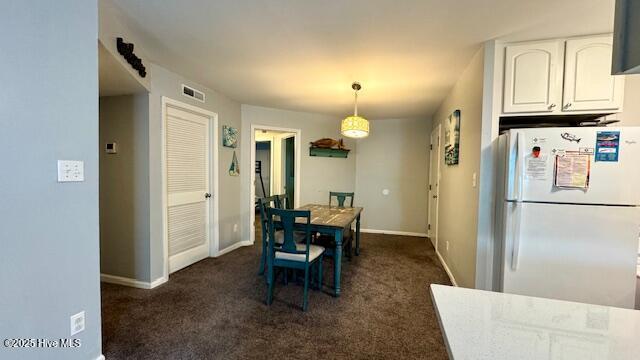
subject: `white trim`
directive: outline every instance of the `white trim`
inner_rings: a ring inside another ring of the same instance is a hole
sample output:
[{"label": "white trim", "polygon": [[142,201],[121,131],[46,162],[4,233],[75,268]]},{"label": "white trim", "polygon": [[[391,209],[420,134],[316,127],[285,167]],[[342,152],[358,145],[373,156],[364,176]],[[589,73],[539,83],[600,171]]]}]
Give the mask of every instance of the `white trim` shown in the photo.
[{"label": "white trim", "polygon": [[124,277],[106,274],[100,274],[100,281],[102,282],[121,285],[137,288],[144,289],[152,289],[166,282],[168,280],[162,277],[157,279],[152,282],[146,282]]},{"label": "white trim", "polygon": [[442,257],[439,252],[436,251],[436,254],[440,262],[448,276],[453,286],[459,287],[456,280],[446,263]]},{"label": "white trim", "polygon": [[[433,128],[430,135],[430,143],[433,148],[432,138],[433,133],[437,131],[437,144],[435,144],[435,149],[431,149],[429,153],[429,160],[430,164],[429,173],[429,185],[431,184],[433,175],[431,169],[432,152],[436,151],[435,177],[436,189],[428,190],[428,224],[432,224],[432,229],[427,231],[431,241],[437,252],[438,244],[439,213],[440,189],[440,185],[442,170],[441,166],[442,142],[442,126],[439,122],[434,129]],[[433,201],[435,201],[435,214],[431,214],[432,207],[431,207]],[[433,195],[434,190],[436,198],[434,200]]]},{"label": "white trim", "polygon": [[295,185],[294,208],[299,207],[300,205],[300,171],[302,154],[301,151],[301,144],[302,138],[301,133],[301,129],[297,129],[277,127],[255,124],[251,124],[250,131],[250,169],[246,169],[250,172],[250,196],[248,205],[250,214],[249,221],[250,238],[249,240],[252,245],[255,241],[255,161],[256,157],[255,144],[255,134],[256,130],[263,130],[293,133],[295,140],[294,159],[295,157]]},{"label": "white trim", "polygon": [[98,360],[105,360],[105,356],[102,354],[100,355],[95,359]]},{"label": "white trim", "polygon": [[191,105],[164,96],[162,97],[161,120],[161,154],[162,158],[161,163],[162,179],[162,209],[163,215],[162,219],[163,233],[163,275],[161,279],[167,282],[169,277],[168,234],[168,222],[167,205],[168,201],[167,188],[166,144],[166,108],[170,105],[189,111],[206,116],[210,118],[210,138],[212,149],[213,160],[210,164],[210,170],[213,174],[210,177],[210,188],[212,191],[212,209],[209,221],[210,227],[210,243],[209,256],[216,256],[219,252],[219,180],[218,127],[218,114],[213,112]]},{"label": "white trim", "polygon": [[368,233],[384,234],[393,235],[409,236],[418,237],[427,237],[429,236],[425,233],[411,232],[399,231],[389,230],[367,229],[361,229],[361,232]]},{"label": "white trim", "polygon": [[251,246],[255,243],[254,242],[250,240],[243,240],[245,241],[240,241],[231,245],[226,248],[219,251],[218,252],[215,256],[215,257],[219,257],[241,247],[247,246]]}]

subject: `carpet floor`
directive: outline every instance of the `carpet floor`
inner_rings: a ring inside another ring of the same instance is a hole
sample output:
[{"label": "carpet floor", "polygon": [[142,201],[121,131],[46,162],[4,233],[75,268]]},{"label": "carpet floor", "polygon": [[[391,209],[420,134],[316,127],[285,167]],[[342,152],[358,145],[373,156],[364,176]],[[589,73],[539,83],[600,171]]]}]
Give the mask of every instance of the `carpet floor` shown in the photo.
[{"label": "carpet floor", "polygon": [[265,305],[266,285],[262,277],[257,276],[260,249],[259,245],[241,248],[219,258],[209,258],[171,275],[169,282],[149,291],[102,283],[102,317],[103,353],[108,360],[127,359],[446,359],[447,355],[428,289],[430,283],[449,284],[449,280],[428,240],[423,238],[362,233],[361,255],[343,263],[342,294],[339,298],[332,297],[332,260],[325,260],[324,290],[310,290],[308,313],[301,312],[302,286],[291,281],[285,286],[278,280],[272,306]]}]

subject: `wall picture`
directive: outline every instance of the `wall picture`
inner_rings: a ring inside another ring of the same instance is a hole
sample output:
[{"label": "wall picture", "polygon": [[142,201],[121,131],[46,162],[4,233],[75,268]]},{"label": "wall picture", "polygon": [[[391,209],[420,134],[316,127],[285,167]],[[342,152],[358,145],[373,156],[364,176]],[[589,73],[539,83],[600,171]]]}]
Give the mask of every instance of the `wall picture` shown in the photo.
[{"label": "wall picture", "polygon": [[460,110],[455,110],[447,119],[445,125],[445,163],[448,165],[457,165],[459,162],[459,153],[460,131],[460,120],[461,114]]},{"label": "wall picture", "polygon": [[223,146],[232,148],[236,148],[237,146],[238,131],[237,128],[231,127],[232,126],[223,125]]},{"label": "wall picture", "polygon": [[229,168],[229,175],[232,176],[239,176],[239,165],[236,153],[235,151],[233,152],[232,161]]}]

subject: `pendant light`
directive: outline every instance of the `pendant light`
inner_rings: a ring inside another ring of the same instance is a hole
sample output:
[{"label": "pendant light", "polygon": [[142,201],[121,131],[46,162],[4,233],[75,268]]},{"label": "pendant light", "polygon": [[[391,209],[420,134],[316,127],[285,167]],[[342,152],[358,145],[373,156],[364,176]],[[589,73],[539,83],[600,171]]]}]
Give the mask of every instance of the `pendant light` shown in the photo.
[{"label": "pendant light", "polygon": [[351,138],[363,138],[369,136],[369,121],[363,117],[359,116],[358,117],[357,97],[357,92],[361,89],[361,85],[357,82],[352,83],[352,88],[354,91],[354,97],[355,101],[354,110],[354,115],[346,117],[341,123],[341,133],[345,136]]}]

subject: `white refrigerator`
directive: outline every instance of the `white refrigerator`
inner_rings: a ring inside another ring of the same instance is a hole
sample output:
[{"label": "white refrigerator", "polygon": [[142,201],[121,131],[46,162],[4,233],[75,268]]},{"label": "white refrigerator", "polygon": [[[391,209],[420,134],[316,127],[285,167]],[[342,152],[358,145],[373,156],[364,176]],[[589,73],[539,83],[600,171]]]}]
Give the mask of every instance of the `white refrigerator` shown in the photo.
[{"label": "white refrigerator", "polygon": [[628,127],[577,127],[573,128],[539,128],[510,130],[499,137],[498,186],[496,235],[498,242],[495,267],[500,268],[496,275],[497,290],[510,293],[629,308],[634,308],[636,285],[636,266],[640,228],[640,128]]}]

